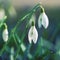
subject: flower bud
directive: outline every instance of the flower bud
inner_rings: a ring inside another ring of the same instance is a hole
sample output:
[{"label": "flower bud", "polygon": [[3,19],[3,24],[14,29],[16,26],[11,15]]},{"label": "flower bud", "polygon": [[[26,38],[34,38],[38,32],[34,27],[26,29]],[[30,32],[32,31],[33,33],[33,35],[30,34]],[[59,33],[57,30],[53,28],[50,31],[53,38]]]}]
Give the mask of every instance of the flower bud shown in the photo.
[{"label": "flower bud", "polygon": [[3,31],[2,37],[3,37],[4,42],[7,42],[8,38],[8,31],[6,27]]}]

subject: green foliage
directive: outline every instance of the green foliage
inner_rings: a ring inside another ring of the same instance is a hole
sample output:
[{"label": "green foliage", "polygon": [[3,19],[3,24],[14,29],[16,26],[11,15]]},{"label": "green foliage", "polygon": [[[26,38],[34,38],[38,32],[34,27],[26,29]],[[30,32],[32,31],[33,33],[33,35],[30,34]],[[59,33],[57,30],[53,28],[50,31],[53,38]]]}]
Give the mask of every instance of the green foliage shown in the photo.
[{"label": "green foliage", "polygon": [[[33,9],[28,12],[29,13],[24,14],[24,16],[23,16],[19,19],[14,27],[15,28],[12,28],[9,34],[9,38],[7,42],[3,44],[3,46],[0,50],[0,56],[2,56],[6,51],[8,55],[9,53],[9,57],[11,54],[13,55],[14,59],[15,60],[19,57],[21,57],[20,60],[25,60],[23,59],[32,60],[44,60],[48,59],[46,60],[50,59],[54,59],[54,56],[56,56],[56,53],[53,53],[54,50],[56,49],[52,47],[55,47],[53,43],[51,43],[48,39],[47,41],[48,37],[48,31],[44,29],[44,32],[42,33],[42,37],[39,36],[37,44],[34,45],[33,43],[31,44],[28,43],[27,35],[29,27],[30,27],[29,23],[31,18],[34,13],[36,13],[37,10],[40,9],[40,4],[37,4]],[[25,23],[27,24],[23,26],[25,27],[23,31],[21,31],[22,28],[20,28],[20,31],[19,33],[18,30],[19,26],[21,26],[21,25],[24,21],[28,21]],[[52,37],[51,40],[53,40],[58,30],[59,30],[60,24],[59,25]],[[1,29],[6,19],[6,17],[5,17],[3,22],[0,22],[0,29]],[[10,51],[12,48],[12,46],[14,50],[14,54],[13,52],[11,53],[11,51]],[[49,55],[50,57],[51,58],[48,57]],[[53,49],[53,51],[51,50]]]}]

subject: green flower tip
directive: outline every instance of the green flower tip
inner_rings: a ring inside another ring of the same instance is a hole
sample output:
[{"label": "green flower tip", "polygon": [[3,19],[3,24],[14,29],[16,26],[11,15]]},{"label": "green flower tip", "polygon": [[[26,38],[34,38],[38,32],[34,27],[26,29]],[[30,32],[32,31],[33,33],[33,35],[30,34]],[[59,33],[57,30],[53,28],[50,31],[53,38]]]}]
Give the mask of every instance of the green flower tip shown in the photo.
[{"label": "green flower tip", "polygon": [[42,5],[40,5],[41,9],[41,13],[44,12],[45,12],[45,11]]},{"label": "green flower tip", "polygon": [[34,20],[33,22],[32,20],[32,26],[36,25],[35,24]]},{"label": "green flower tip", "polygon": [[7,25],[8,24],[4,23],[4,26],[7,30]]}]

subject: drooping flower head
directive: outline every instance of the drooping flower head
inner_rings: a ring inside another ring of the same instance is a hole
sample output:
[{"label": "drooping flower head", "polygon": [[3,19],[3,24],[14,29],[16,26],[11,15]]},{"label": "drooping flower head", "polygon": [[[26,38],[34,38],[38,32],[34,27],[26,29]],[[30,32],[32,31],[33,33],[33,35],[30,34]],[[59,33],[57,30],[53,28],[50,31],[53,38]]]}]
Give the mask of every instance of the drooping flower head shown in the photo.
[{"label": "drooping flower head", "polygon": [[6,42],[8,41],[8,30],[6,25],[5,24],[5,29],[3,30],[2,37],[5,43]]},{"label": "drooping flower head", "polygon": [[38,33],[36,28],[34,22],[32,22],[32,25],[28,33],[28,37],[29,43],[32,43],[32,40],[34,44],[36,44],[38,37]]},{"label": "drooping flower head", "polygon": [[47,28],[49,24],[49,20],[44,10],[45,9],[41,7],[41,13],[38,20],[38,27],[40,28],[42,26],[46,29]]}]

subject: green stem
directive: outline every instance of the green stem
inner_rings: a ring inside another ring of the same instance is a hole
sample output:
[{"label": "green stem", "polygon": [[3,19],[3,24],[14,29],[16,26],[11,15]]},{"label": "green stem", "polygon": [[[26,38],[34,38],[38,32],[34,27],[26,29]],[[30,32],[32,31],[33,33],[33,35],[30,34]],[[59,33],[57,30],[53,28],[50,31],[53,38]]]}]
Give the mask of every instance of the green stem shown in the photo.
[{"label": "green stem", "polygon": [[5,22],[4,25],[5,29],[7,29],[7,24]]},{"label": "green stem", "polygon": [[3,26],[5,21],[6,21],[7,17],[6,15],[0,23],[0,28]]},{"label": "green stem", "polygon": [[21,41],[22,40],[20,44],[19,45],[18,49],[16,53],[15,59],[16,59],[20,50],[20,46],[24,39],[26,34],[26,31],[29,26],[28,27],[29,22],[26,26],[27,26],[22,35]]},{"label": "green stem", "polygon": [[15,42],[17,47],[19,47],[14,34],[13,33],[13,38]]},{"label": "green stem", "polygon": [[[40,4],[38,4],[31,10],[31,12],[26,15],[21,20],[17,22],[17,25],[14,27],[14,32],[16,29],[19,26],[20,23],[20,21],[22,22],[26,17],[30,15],[32,11],[32,14],[35,12],[38,7],[40,7]],[[15,57],[17,57],[18,54],[20,50],[20,48],[18,48],[17,52]],[[23,43],[23,42],[25,35],[21,38]],[[28,26],[26,27],[27,30]],[[20,44],[19,44],[19,47],[20,47]],[[29,25],[27,24],[27,25]],[[23,33],[23,34],[25,34]],[[26,31],[26,30],[25,31]],[[15,58],[16,59],[16,58]]]},{"label": "green stem", "polygon": [[4,45],[1,51],[0,52],[0,56],[1,56],[6,48],[6,45],[9,43],[12,36],[11,34],[10,37],[6,43]]},{"label": "green stem", "polygon": [[42,5],[40,5],[41,11],[41,13],[45,12],[45,11]]},{"label": "green stem", "polygon": [[[10,41],[11,37],[14,37],[11,35],[12,34],[14,34],[14,33],[21,22],[25,20],[24,19],[30,15],[31,13],[35,13],[38,7],[39,9],[40,5],[41,4],[37,4],[30,12],[25,15],[20,19],[12,30],[11,29],[11,34],[10,33],[9,40],[7,41],[8,42],[4,44],[4,46],[0,52],[0,54],[1,56],[3,52],[6,48],[6,46]],[[25,34],[23,38],[22,36],[22,40],[23,40],[25,36]],[[17,54],[19,52],[18,50]],[[25,31],[26,31],[26,30],[25,29]],[[15,39],[16,38],[14,38],[14,39]],[[16,42],[16,44],[17,44],[17,43]]]},{"label": "green stem", "polygon": [[35,13],[38,7],[39,9],[40,5],[41,4],[37,4],[30,12],[25,15],[20,19],[12,30],[15,32],[17,28],[22,21],[25,21],[23,20],[31,14],[31,13]]}]

